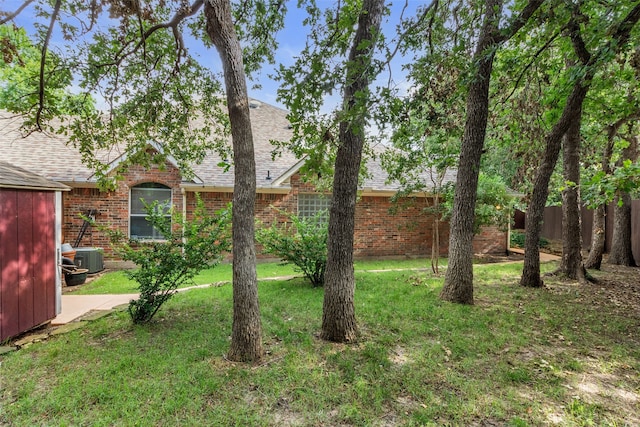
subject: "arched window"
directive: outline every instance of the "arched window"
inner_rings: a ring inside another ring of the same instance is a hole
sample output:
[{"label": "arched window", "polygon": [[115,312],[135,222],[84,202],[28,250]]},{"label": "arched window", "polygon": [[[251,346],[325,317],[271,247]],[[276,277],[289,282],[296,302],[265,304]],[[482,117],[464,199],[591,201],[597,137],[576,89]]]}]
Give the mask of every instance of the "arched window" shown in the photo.
[{"label": "arched window", "polygon": [[158,206],[167,217],[170,217],[171,198],[172,192],[170,188],[164,185],[156,183],[144,183],[131,188],[130,199],[130,237],[133,239],[164,239],[159,231],[155,229],[147,219],[147,205],[157,202]]}]

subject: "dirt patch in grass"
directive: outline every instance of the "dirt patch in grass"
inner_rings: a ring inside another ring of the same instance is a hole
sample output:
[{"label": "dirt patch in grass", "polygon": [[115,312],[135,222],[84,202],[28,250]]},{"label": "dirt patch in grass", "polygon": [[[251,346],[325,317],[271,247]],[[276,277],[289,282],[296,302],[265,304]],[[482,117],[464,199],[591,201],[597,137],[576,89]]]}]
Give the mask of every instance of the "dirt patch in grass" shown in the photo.
[{"label": "dirt patch in grass", "polygon": [[579,292],[578,301],[591,306],[607,305],[617,314],[634,317],[640,319],[640,268],[611,265],[604,263],[600,270],[589,270],[589,274],[595,279],[585,286],[580,285],[577,281],[568,281],[552,276],[545,276],[545,285],[553,292]]},{"label": "dirt patch in grass", "polygon": [[[595,345],[590,348],[575,348],[569,338],[558,334],[548,338],[549,345],[531,348],[527,352],[517,355],[519,359],[533,364],[538,369],[553,371],[553,376],[562,376],[562,387],[568,390],[569,400],[564,403],[562,414],[557,413],[549,414],[549,423],[554,424],[577,424],[582,425],[609,424],[609,419],[616,416],[621,417],[627,425],[640,425],[638,410],[640,403],[640,379],[637,374],[637,362],[631,362],[635,367],[612,356],[612,347]],[[594,280],[584,285],[552,275],[545,275],[545,286],[550,293],[573,296],[574,301],[583,312],[567,313],[567,317],[575,321],[573,329],[578,331],[582,322],[599,322],[604,324],[616,322],[618,318],[631,319],[637,326],[634,331],[628,328],[610,332],[613,342],[636,347],[640,345],[637,332],[640,327],[640,268],[603,264],[601,270],[588,271]],[[555,357],[575,360],[575,370],[539,365]],[[580,317],[588,311],[602,314],[594,316]]]},{"label": "dirt patch in grass", "polygon": [[495,263],[512,262],[521,261],[524,259],[524,255],[519,253],[511,252],[507,255],[487,254],[480,254],[474,256],[474,263],[484,264]]}]

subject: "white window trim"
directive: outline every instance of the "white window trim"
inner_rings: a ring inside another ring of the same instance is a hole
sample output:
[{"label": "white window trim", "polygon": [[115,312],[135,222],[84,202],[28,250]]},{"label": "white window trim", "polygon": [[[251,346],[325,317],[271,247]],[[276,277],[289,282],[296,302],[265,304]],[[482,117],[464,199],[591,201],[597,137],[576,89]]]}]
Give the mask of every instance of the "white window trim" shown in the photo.
[{"label": "white window trim", "polygon": [[[132,213],[132,199],[133,201],[132,192],[137,188],[143,188],[146,190],[152,190],[169,191],[170,195],[169,206],[172,207],[173,205],[173,189],[169,187],[164,184],[156,182],[145,182],[130,187],[129,190],[128,224],[127,235],[132,239],[131,233],[131,229],[132,223],[131,219],[134,217],[138,218],[142,217],[145,218],[148,216],[145,214]],[[142,242],[147,241],[147,242],[156,241],[163,241],[167,240],[163,238],[145,237],[136,237],[135,239]],[[145,184],[151,184],[161,185],[167,188],[149,188],[141,187]],[[170,217],[170,213],[165,216]]]}]

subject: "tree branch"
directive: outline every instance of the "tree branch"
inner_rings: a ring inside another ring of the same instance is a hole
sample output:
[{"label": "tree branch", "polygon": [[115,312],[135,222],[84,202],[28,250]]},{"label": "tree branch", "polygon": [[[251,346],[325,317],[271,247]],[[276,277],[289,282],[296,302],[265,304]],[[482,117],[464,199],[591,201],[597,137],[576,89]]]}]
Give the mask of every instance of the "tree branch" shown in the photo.
[{"label": "tree branch", "polygon": [[98,67],[118,65],[121,64],[124,59],[136,52],[144,45],[149,37],[158,30],[171,28],[173,32],[179,52],[184,49],[184,44],[178,28],[179,25],[183,20],[196,14],[204,3],[204,0],[196,0],[187,8],[179,9],[169,21],[157,24],[152,26],[142,34],[140,39],[130,51],[126,52],[126,49],[135,41],[133,39],[123,45],[123,47],[116,53],[114,62],[99,64]]},{"label": "tree branch", "polygon": [[45,72],[46,58],[49,42],[50,42],[54,26],[60,11],[61,4],[61,0],[56,0],[45,39],[42,46],[40,63],[39,80],[39,92],[38,90],[39,99],[38,108],[36,114],[36,125],[38,130],[42,132],[41,122],[45,101]]},{"label": "tree branch", "polygon": [[573,15],[568,24],[569,34],[574,50],[579,60],[585,65],[589,63],[591,59],[591,55],[587,48],[580,31],[580,27],[578,22]]},{"label": "tree branch", "polygon": [[501,35],[496,38],[495,43],[499,44],[511,38],[521,29],[544,2],[546,0],[530,0],[517,17],[511,23],[508,27],[500,31]]},{"label": "tree branch", "polygon": [[522,70],[517,79],[512,91],[500,103],[506,103],[513,95],[519,86],[519,85],[528,69],[530,68],[538,57],[540,55],[553,43],[558,36],[560,36],[561,32],[558,32],[551,37],[533,56],[532,58]]},{"label": "tree branch", "polygon": [[12,13],[8,13],[6,17],[0,19],[0,25],[3,25],[10,21],[20,14],[26,7],[34,1],[35,0],[26,0],[16,11]]},{"label": "tree branch", "polygon": [[[429,23],[429,29],[428,38],[431,51],[433,53],[432,34],[431,30],[434,22],[434,16],[439,6],[439,0],[434,0],[430,5],[426,7],[420,17],[416,21],[415,23],[408,28],[401,34],[400,34],[397,42],[394,48],[387,57],[385,61],[378,67],[381,69],[386,66],[391,67],[391,61],[399,51],[403,39],[412,31],[419,27],[431,11],[433,11],[433,13]],[[401,20],[408,5],[408,0],[407,0],[401,14]],[[390,86],[392,77],[390,72],[388,84]]]}]

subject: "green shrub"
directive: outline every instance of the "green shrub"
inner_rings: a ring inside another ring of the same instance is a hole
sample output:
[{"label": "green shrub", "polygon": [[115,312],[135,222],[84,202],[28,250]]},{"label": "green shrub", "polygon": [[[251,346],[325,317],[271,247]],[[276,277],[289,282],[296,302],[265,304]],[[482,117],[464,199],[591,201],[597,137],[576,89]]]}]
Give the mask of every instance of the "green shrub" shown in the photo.
[{"label": "green shrub", "polygon": [[268,228],[259,223],[257,227],[256,239],[263,247],[263,253],[274,255],[280,258],[284,264],[292,264],[315,286],[323,286],[327,259],[327,242],[328,228],[326,211],[320,211],[315,216],[304,218],[283,211],[279,211],[292,222],[279,225],[275,222]]},{"label": "green shrub", "polygon": [[139,241],[126,238],[120,231],[107,230],[116,253],[125,260],[134,262],[139,268],[125,272],[129,277],[137,282],[140,293],[139,299],[130,301],[128,310],[134,323],[144,323],[150,321],[162,304],[172,296],[177,288],[189,282],[202,270],[218,264],[223,253],[230,250],[230,208],[216,212],[215,216],[210,216],[198,195],[192,220],[187,220],[174,210],[168,219],[156,203],[147,206],[148,219],[163,236],[165,240],[157,241]]},{"label": "green shrub", "polygon": [[[510,242],[511,247],[524,248],[525,244],[525,233],[518,231],[511,231]],[[543,237],[539,237],[539,247],[544,248],[549,246],[549,240]]]},{"label": "green shrub", "polygon": [[510,245],[511,247],[520,248],[524,248],[525,237],[525,233],[518,231],[511,231],[510,238]]}]

